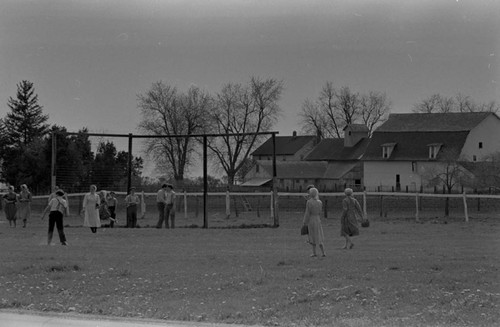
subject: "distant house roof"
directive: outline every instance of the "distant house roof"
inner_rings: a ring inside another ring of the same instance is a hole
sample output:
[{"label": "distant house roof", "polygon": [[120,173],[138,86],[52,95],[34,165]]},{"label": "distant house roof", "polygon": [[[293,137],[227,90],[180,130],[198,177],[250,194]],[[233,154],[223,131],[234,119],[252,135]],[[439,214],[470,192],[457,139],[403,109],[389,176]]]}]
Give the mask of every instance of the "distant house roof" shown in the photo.
[{"label": "distant house roof", "polygon": [[390,114],[388,120],[383,124],[377,128],[375,132],[449,132],[470,131],[486,118],[490,115],[496,115],[490,112],[471,112],[469,113],[424,113]]},{"label": "distant house roof", "polygon": [[[308,179],[323,178],[325,172],[327,167],[327,161],[306,162],[308,161],[277,161],[277,178],[304,178]],[[257,163],[263,169],[272,177],[272,162],[268,161],[258,160]]]},{"label": "distant house roof", "polygon": [[269,178],[254,178],[252,179],[247,181],[241,184],[240,186],[260,186],[264,185],[269,182],[273,180]]},{"label": "distant house roof", "polygon": [[[317,136],[275,136],[276,146],[275,150],[277,155],[293,155],[301,149],[310,142],[315,140]],[[251,154],[254,156],[268,156],[273,154],[273,147],[272,138],[270,138],[266,141]]]},{"label": "distant house roof", "polygon": [[354,132],[369,132],[369,130],[366,124],[348,124],[350,125],[346,125],[343,129],[344,130],[348,128],[349,128]]},{"label": "distant house roof", "polygon": [[305,159],[305,160],[310,161],[326,160],[327,161],[346,161],[359,160],[363,154],[369,143],[369,138],[365,138],[360,140],[357,144],[352,147],[344,147],[344,139],[325,139],[321,141]]},{"label": "distant house roof", "polygon": [[[341,162],[332,164],[325,161],[277,161],[277,178],[288,179],[340,179],[354,167],[357,163],[343,163]],[[262,160],[257,163],[271,176],[272,174],[272,162]]]},{"label": "distant house roof", "polygon": [[[464,145],[469,132],[468,131],[456,132],[378,132],[378,129],[372,136],[370,143],[366,150],[362,160],[378,160],[382,161],[401,160],[429,160],[429,146],[438,144],[443,145],[436,158],[437,160],[442,159],[447,150],[455,149],[458,156]],[[382,158],[382,146],[395,143],[394,148],[389,158]]]},{"label": "distant house roof", "polygon": [[325,178],[332,179],[340,179],[345,175],[351,171],[357,164],[358,163],[334,162],[328,164],[327,169],[325,173]]}]

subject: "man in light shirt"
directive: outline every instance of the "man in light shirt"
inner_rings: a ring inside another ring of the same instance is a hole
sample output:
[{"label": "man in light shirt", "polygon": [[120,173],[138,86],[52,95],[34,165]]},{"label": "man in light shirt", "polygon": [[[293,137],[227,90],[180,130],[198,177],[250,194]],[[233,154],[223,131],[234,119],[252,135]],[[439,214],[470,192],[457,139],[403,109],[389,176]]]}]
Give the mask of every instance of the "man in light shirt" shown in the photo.
[{"label": "man in light shirt", "polygon": [[167,186],[165,194],[165,220],[166,228],[169,228],[169,218],[170,220],[170,227],[175,229],[175,193],[171,184],[167,184]]},{"label": "man in light shirt", "polygon": [[[162,228],[163,222],[165,219],[166,196],[166,194],[167,184],[163,184],[161,188],[157,193],[157,201],[158,217],[158,221],[156,227],[157,229]],[[168,222],[166,222],[166,227],[168,227]]]}]

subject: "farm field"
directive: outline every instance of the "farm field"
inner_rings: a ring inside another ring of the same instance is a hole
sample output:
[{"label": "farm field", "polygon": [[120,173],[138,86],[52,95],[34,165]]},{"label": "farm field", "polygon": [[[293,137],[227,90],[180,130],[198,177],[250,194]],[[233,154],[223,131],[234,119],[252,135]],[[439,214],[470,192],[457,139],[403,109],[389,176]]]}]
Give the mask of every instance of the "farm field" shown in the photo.
[{"label": "farm field", "polygon": [[[0,225],[0,308],[55,312],[65,312],[139,318],[248,324],[273,326],[500,326],[500,220],[496,217],[473,217],[467,224],[461,217],[423,219],[419,224],[410,218],[399,218],[392,212],[388,219],[372,219],[370,228],[362,228],[353,250],[340,250],[343,242],[339,235],[339,220],[331,218],[323,220],[326,242],[327,258],[310,258],[310,247],[299,234],[302,212],[282,212],[280,218],[280,228],[195,228],[157,229],[148,227],[154,224],[155,216],[139,221],[142,228],[130,229],[125,228],[101,229],[95,234],[82,227],[78,216],[67,218],[65,231],[70,246],[57,245],[57,232],[54,236],[55,245],[45,246],[47,223],[34,214],[27,228],[10,228],[1,213]],[[192,224],[177,216],[177,226],[188,226]]]}]

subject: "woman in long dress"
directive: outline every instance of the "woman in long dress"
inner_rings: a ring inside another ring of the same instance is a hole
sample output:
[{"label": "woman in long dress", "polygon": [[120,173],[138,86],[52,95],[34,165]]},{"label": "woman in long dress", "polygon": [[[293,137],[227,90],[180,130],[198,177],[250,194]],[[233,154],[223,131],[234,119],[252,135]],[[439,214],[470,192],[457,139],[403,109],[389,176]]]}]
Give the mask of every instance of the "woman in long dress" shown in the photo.
[{"label": "woman in long dress", "polygon": [[22,184],[21,186],[21,190],[18,197],[18,200],[17,215],[19,219],[22,219],[23,223],[23,228],[25,228],[28,220],[30,218],[31,214],[31,208],[32,196],[28,189],[27,185],[26,184]]},{"label": "woman in long dress", "polygon": [[17,216],[16,214],[17,210],[17,206],[18,196],[15,192],[13,186],[9,186],[8,189],[8,193],[4,195],[3,194],[4,205],[4,209],[6,217],[6,218],[9,222],[10,227],[16,227],[16,220]]},{"label": "woman in long dress", "polygon": [[101,227],[100,217],[99,213],[100,199],[99,195],[96,193],[97,189],[96,185],[91,185],[89,193],[85,194],[83,201],[83,206],[82,211],[84,214],[84,227],[90,227],[92,233],[96,233],[98,227]]},{"label": "woman in long dress", "polygon": [[318,245],[324,258],[326,256],[323,243],[324,241],[324,237],[323,230],[320,218],[322,210],[322,203],[319,199],[319,191],[314,187],[309,189],[309,194],[310,198],[306,201],[306,208],[303,221],[303,224],[308,226],[308,242],[312,247],[312,253],[311,257],[317,257],[316,248]]},{"label": "woman in long dress", "polygon": [[345,239],[345,245],[342,249],[352,249],[354,245],[350,237],[359,235],[358,219],[360,219],[364,216],[360,205],[358,201],[352,196],[353,190],[347,187],[344,192],[346,196],[342,201],[343,211],[341,217],[341,234]]}]

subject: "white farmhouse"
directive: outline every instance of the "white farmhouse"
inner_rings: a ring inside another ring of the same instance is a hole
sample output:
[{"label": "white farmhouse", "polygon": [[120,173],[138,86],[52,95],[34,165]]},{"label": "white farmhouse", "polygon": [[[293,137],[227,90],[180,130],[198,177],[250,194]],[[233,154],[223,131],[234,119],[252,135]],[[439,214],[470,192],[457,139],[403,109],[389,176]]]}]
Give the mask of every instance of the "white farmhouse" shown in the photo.
[{"label": "white farmhouse", "polygon": [[471,163],[485,161],[491,155],[500,151],[500,119],[495,113],[487,112],[474,112],[470,113],[391,114],[386,122],[373,133],[371,140],[362,158],[364,170],[364,185],[367,190],[385,190],[415,191],[426,185],[425,174],[433,169],[441,167],[446,160],[462,161]]}]

